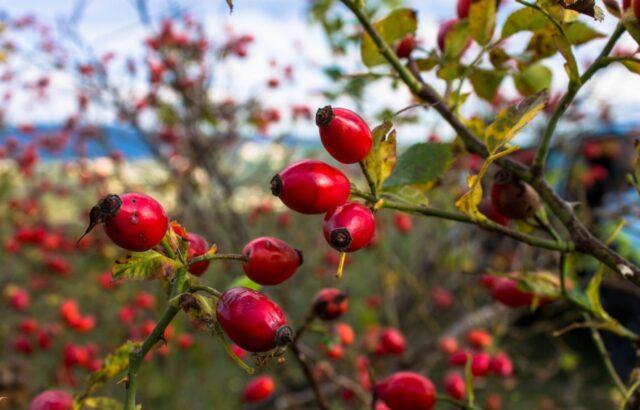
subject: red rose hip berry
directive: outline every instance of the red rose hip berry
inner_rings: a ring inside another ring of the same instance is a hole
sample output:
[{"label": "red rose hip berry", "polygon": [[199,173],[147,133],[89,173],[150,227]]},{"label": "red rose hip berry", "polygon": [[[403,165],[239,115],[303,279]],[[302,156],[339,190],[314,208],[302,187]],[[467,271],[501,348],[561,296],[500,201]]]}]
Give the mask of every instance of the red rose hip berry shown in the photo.
[{"label": "red rose hip berry", "polygon": [[414,34],[409,34],[401,39],[398,43],[395,48],[395,52],[398,58],[409,58],[414,49],[418,46],[418,42]]},{"label": "red rose hip berry", "polygon": [[381,400],[392,410],[429,410],[433,408],[436,400],[436,390],[432,382],[419,374],[412,372],[397,372],[376,384],[375,389],[375,396]]},{"label": "red rose hip berry", "polygon": [[70,394],[61,390],[46,390],[34,398],[29,407],[29,410],[72,410],[73,406],[73,400]]},{"label": "red rose hip berry", "polygon": [[[191,259],[200,256],[204,254],[208,251],[210,246],[207,240],[203,237],[197,234],[192,233],[188,233],[189,244],[188,253],[188,259]],[[190,273],[196,276],[200,276],[205,273],[208,268],[210,264],[210,261],[202,261],[190,265],[189,270]]]},{"label": "red rose hip berry", "polygon": [[216,317],[222,328],[235,344],[250,352],[265,352],[275,348],[285,346],[293,340],[293,330],[288,326],[286,316],[278,305],[262,293],[246,288],[239,287],[230,289],[223,293],[218,301],[216,309]]},{"label": "red rose hip berry", "polygon": [[359,162],[367,156],[373,144],[373,139],[369,127],[363,119],[357,114],[350,110],[342,108],[334,108],[330,106],[326,106],[317,110],[316,117],[316,124],[319,128],[321,141],[324,147],[334,159],[342,163],[349,164]]},{"label": "red rose hip berry", "polygon": [[105,232],[115,244],[127,250],[140,252],[148,250],[159,244],[166,232],[168,225],[168,218],[166,212],[158,201],[144,194],[136,193],[127,193],[119,196],[112,194],[102,199],[91,209],[89,225],[83,236],[93,229],[98,223],[102,223]]},{"label": "red rose hip berry", "polygon": [[453,372],[446,375],[444,382],[444,388],[447,394],[453,398],[460,400],[464,398],[466,390],[465,381],[463,377],[459,373]]},{"label": "red rose hip berry", "polygon": [[398,330],[394,328],[387,328],[380,333],[376,347],[376,354],[381,355],[401,355],[405,352],[406,344],[405,339],[402,333]]},{"label": "red rose hip berry", "polygon": [[293,248],[283,241],[274,237],[261,237],[253,240],[245,246],[242,253],[249,260],[242,264],[243,270],[248,277],[255,282],[262,285],[275,285],[281,283],[293,275],[297,269],[303,262],[303,256],[301,251]]},{"label": "red rose hip berry", "polygon": [[275,383],[272,377],[267,375],[263,375],[251,379],[245,388],[244,393],[244,398],[246,402],[253,403],[257,403],[265,400],[271,396],[275,389]]},{"label": "red rose hip berry", "polygon": [[323,230],[325,238],[330,245],[337,250],[343,252],[353,252],[367,245],[373,238],[375,234],[375,222],[373,214],[367,207],[358,203],[351,202],[340,206],[328,213],[325,217]]},{"label": "red rose hip berry", "polygon": [[332,320],[338,318],[345,314],[348,306],[348,298],[347,294],[336,288],[326,288],[320,290],[315,296],[312,305],[313,313],[319,318],[323,320]]},{"label": "red rose hip berry", "polygon": [[307,159],[292,164],[271,179],[271,190],[274,196],[278,196],[287,207],[295,211],[305,214],[318,214],[325,213],[346,202],[350,193],[350,183],[346,176],[339,170],[321,161]]}]

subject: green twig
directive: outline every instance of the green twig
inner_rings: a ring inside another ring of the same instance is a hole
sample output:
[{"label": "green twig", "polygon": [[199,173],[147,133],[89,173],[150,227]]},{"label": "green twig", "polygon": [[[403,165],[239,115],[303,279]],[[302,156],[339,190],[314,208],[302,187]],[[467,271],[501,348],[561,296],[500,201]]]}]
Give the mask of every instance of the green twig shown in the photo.
[{"label": "green twig", "polygon": [[583,85],[601,68],[607,65],[606,60],[607,57],[625,30],[623,25],[620,22],[596,59],[580,78],[580,83],[570,82],[566,93],[560,101],[556,109],[549,120],[543,134],[535,156],[533,165],[534,169],[534,174],[543,172],[551,141],[556,128],[559,121],[573,101],[576,95]]},{"label": "green twig", "polygon": [[193,265],[197,263],[206,261],[215,260],[236,260],[244,262],[248,262],[248,258],[246,256],[239,254],[213,254],[215,253],[210,254],[206,253],[206,254],[193,258],[189,261],[189,265]]}]

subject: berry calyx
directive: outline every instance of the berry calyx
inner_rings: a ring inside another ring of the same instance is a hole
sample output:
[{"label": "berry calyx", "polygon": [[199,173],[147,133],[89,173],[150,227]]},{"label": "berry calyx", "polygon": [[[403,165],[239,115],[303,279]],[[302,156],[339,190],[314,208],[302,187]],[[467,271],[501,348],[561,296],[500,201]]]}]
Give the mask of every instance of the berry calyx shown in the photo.
[{"label": "berry calyx", "polygon": [[293,163],[271,179],[271,190],[274,195],[279,197],[286,206],[295,211],[305,214],[318,214],[325,213],[346,202],[350,193],[350,183],[346,176],[339,170],[321,161],[307,159]]},{"label": "berry calyx", "polygon": [[[188,251],[188,259],[190,259],[203,255],[208,251],[210,246],[207,240],[203,237],[197,234],[193,233],[188,233],[189,246]],[[193,263],[189,268],[190,273],[196,276],[200,276],[205,273],[208,268],[210,264],[209,260]]]},{"label": "berry calyx", "polygon": [[278,305],[262,293],[246,288],[239,287],[227,290],[220,296],[216,308],[216,318],[225,332],[238,346],[250,352],[265,352],[275,348],[285,346],[293,340],[293,330],[287,323],[286,316]]},{"label": "berry calyx", "polygon": [[344,108],[334,108],[330,106],[326,106],[317,110],[316,117],[316,124],[319,128],[321,141],[324,147],[329,153],[334,158],[341,163],[348,164],[359,162],[367,156],[373,145],[373,138],[369,127],[366,123],[359,115],[352,111]]},{"label": "berry calyx", "polygon": [[248,260],[242,264],[243,270],[248,277],[255,282],[262,285],[275,285],[283,282],[293,275],[297,269],[303,262],[303,256],[302,251],[293,248],[285,242],[275,237],[259,237],[248,243],[243,249],[242,253]]},{"label": "berry calyx", "polygon": [[429,410],[433,408],[436,400],[436,390],[432,382],[419,374],[412,372],[397,372],[375,384],[375,394],[377,398],[381,400],[392,410]]},{"label": "berry calyx", "polygon": [[326,288],[321,290],[315,295],[312,306],[313,312],[315,316],[323,320],[332,320],[340,317],[345,314],[348,306],[348,298],[347,294],[336,288]]},{"label": "berry calyx", "polygon": [[256,403],[261,402],[265,400],[271,396],[275,389],[275,382],[271,376],[267,375],[263,375],[251,379],[245,388],[243,395],[245,400],[250,403]]},{"label": "berry calyx", "polygon": [[78,242],[95,227],[98,223],[102,223],[105,232],[115,244],[127,250],[140,252],[148,250],[159,244],[166,232],[168,225],[168,218],[165,211],[159,202],[147,195],[138,193],[127,193],[119,196],[112,194],[108,195],[102,199],[91,209],[89,226]]},{"label": "berry calyx", "polygon": [[68,393],[61,390],[46,390],[35,397],[32,401],[29,407],[29,410],[71,410],[73,407],[73,397]]},{"label": "berry calyx", "polygon": [[538,194],[531,186],[508,171],[503,169],[496,173],[491,189],[491,201],[496,211],[508,218],[522,220],[535,216],[536,212],[542,207],[542,203]]},{"label": "berry calyx", "polygon": [[342,252],[353,252],[367,245],[373,238],[375,234],[375,222],[373,214],[366,206],[354,202],[350,202],[340,206],[325,215],[323,230],[325,238],[330,245],[335,249]]}]

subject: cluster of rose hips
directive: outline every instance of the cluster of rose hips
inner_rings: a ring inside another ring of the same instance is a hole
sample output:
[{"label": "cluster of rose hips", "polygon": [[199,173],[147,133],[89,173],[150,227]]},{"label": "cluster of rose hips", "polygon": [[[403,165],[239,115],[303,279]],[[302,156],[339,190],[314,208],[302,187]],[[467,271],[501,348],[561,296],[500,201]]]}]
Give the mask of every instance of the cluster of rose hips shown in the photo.
[{"label": "cluster of rose hips", "polygon": [[[496,350],[492,335],[485,330],[481,329],[471,329],[466,336],[468,347],[460,347],[457,340],[452,337],[444,337],[439,342],[440,349],[445,353],[449,355],[448,364],[453,367],[466,367],[469,361],[471,374],[475,378],[481,378],[491,374],[506,378],[512,376],[514,369],[513,363],[507,354]],[[444,383],[444,388],[447,394],[452,397],[459,400],[464,398],[466,393],[466,386],[464,378],[460,372],[452,371],[445,376]]]},{"label": "cluster of rose hips", "polygon": [[[306,159],[291,164],[271,179],[271,190],[288,208],[303,214],[324,214],[323,232],[326,240],[332,247],[342,253],[342,259],[347,252],[354,252],[370,243],[375,234],[375,221],[372,211],[362,204],[348,201],[351,189],[349,180],[340,170],[322,161]],[[332,157],[343,164],[353,164],[363,160],[369,153],[373,144],[373,138],[369,127],[359,115],[347,109],[327,106],[316,112],[316,123],[319,128],[322,144]]]}]

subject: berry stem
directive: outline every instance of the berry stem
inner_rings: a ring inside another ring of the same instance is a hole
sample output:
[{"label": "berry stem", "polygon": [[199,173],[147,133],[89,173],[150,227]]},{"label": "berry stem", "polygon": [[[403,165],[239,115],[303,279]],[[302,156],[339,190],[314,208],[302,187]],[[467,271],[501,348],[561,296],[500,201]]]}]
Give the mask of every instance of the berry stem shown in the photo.
[{"label": "berry stem", "polygon": [[244,370],[247,374],[251,375],[255,372],[253,368],[248,365],[239,357],[235,353],[229,344],[224,335],[223,331],[217,321],[214,326],[214,331],[216,335],[220,340],[226,352],[230,358]]},{"label": "berry stem", "polygon": [[195,264],[199,262],[214,260],[235,260],[243,262],[247,262],[249,260],[246,256],[239,254],[205,254],[194,258],[189,261],[189,265]]},{"label": "berry stem", "polygon": [[450,404],[455,407],[460,409],[471,410],[479,410],[477,409],[479,408],[474,405],[470,405],[463,402],[444,395],[437,395],[436,398],[438,401],[443,402]]},{"label": "berry stem", "polygon": [[336,277],[339,279],[341,279],[343,274],[343,270],[346,259],[347,252],[341,252],[340,255],[339,263],[337,272],[336,273]]},{"label": "berry stem", "polygon": [[163,248],[167,254],[168,257],[172,259],[176,259],[176,255],[174,251],[168,241],[165,235],[165,238],[162,239],[161,244]]},{"label": "berry stem", "polygon": [[221,292],[213,288],[207,286],[199,285],[195,285],[190,288],[190,292],[192,293],[200,291],[207,293],[212,296],[218,299],[222,294]]}]

